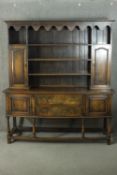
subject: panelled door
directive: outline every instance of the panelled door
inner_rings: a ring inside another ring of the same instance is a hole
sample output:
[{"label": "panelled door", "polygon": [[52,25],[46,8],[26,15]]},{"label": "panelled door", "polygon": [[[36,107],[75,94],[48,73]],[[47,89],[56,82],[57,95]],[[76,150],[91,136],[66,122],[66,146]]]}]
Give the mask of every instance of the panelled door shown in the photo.
[{"label": "panelled door", "polygon": [[91,72],[92,70],[91,86],[92,89],[96,89],[99,88],[97,89],[109,88],[110,86],[110,72],[111,56],[111,46],[109,45],[103,45],[105,46],[101,45],[100,46],[98,45],[94,45],[92,48],[92,67]]},{"label": "panelled door", "polygon": [[28,78],[27,69],[27,53],[26,46],[24,45],[14,45],[10,46],[10,58],[9,62],[10,68],[9,67],[10,73],[10,86],[13,88],[26,88],[28,83],[28,79],[27,76]]}]

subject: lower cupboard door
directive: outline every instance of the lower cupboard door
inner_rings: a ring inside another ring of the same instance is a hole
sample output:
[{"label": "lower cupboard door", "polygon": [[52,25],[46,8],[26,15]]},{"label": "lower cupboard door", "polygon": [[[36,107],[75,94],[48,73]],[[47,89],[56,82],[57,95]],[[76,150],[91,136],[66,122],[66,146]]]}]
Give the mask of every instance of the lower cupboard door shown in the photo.
[{"label": "lower cupboard door", "polygon": [[111,98],[109,96],[105,95],[90,95],[89,97],[88,95],[87,110],[88,114],[91,115],[95,116],[99,116],[106,115],[104,116],[108,115],[111,115]]},{"label": "lower cupboard door", "polygon": [[20,116],[30,115],[31,107],[30,109],[31,100],[29,96],[17,95],[12,95],[9,97],[7,97],[7,105],[8,103],[7,108],[7,113],[10,114],[14,115],[15,117],[15,115]]}]

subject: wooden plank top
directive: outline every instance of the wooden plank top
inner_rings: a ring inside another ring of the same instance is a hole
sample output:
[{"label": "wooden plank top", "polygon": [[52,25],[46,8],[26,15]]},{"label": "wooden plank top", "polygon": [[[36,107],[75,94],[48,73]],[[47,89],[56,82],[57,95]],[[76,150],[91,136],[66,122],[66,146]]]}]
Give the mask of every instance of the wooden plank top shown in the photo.
[{"label": "wooden plank top", "polygon": [[3,91],[6,94],[37,94],[35,95],[40,94],[101,94],[101,93],[105,94],[103,93],[108,94],[114,94],[114,90],[113,89],[99,90],[90,90],[86,89],[72,88],[58,88],[60,89],[56,88],[36,88],[18,89],[8,88]]}]

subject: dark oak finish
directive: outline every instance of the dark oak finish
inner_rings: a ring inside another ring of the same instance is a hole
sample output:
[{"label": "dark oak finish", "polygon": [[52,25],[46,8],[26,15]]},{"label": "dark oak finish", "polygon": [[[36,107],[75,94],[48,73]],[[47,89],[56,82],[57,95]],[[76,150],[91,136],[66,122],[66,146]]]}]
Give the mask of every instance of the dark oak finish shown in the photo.
[{"label": "dark oak finish", "polygon": [[[8,129],[7,136],[8,143],[18,140],[47,141],[69,141],[94,140],[98,137],[87,137],[87,121],[94,120],[98,121],[101,120],[103,124],[100,129],[104,135],[100,138],[107,139],[107,143],[111,145],[112,135],[112,99],[113,91],[110,84],[111,70],[111,46],[112,42],[111,29],[111,23],[114,21],[104,20],[82,20],[78,21],[7,21],[9,34],[9,70],[10,88],[5,90],[6,98],[6,107],[7,125]],[[76,120],[79,120],[79,124],[78,128],[82,137],[65,138],[45,137],[38,136],[38,132],[40,129],[39,120],[48,120],[54,120],[71,120],[71,127]],[[30,129],[32,136],[28,137],[21,134],[27,129],[24,125],[24,119],[27,119],[31,124]],[[9,120],[13,119],[12,122]]]}]

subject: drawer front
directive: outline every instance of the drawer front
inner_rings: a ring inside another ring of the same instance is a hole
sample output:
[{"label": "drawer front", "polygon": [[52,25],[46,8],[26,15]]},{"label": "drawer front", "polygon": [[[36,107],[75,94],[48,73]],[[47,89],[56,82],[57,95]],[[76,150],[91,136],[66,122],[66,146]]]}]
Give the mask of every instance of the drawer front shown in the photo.
[{"label": "drawer front", "polygon": [[80,106],[72,105],[67,105],[57,104],[53,104],[51,105],[43,105],[37,108],[36,112],[39,116],[40,117],[77,117],[81,115],[81,108]]},{"label": "drawer front", "polygon": [[76,117],[81,115],[81,110],[82,96],[78,95],[60,95],[56,94],[58,95],[40,95],[36,97],[35,105],[36,109],[36,115],[39,115],[41,117]]},{"label": "drawer front", "polygon": [[111,98],[109,96],[105,95],[90,95],[89,97],[88,95],[87,107],[87,111],[89,115],[95,115],[93,116],[98,115],[98,116],[105,115],[109,115],[111,112]]},{"label": "drawer front", "polygon": [[36,103],[39,105],[43,105],[43,104],[45,105],[48,104],[46,105],[51,104],[58,104],[73,105],[80,105],[82,100],[82,96],[80,95],[40,95],[36,97]]},{"label": "drawer front", "polygon": [[30,101],[31,101],[29,96],[18,95],[14,95],[7,98],[9,98],[9,104],[10,102],[9,106],[9,110],[8,110],[10,114],[15,115],[29,115],[30,113]]}]

